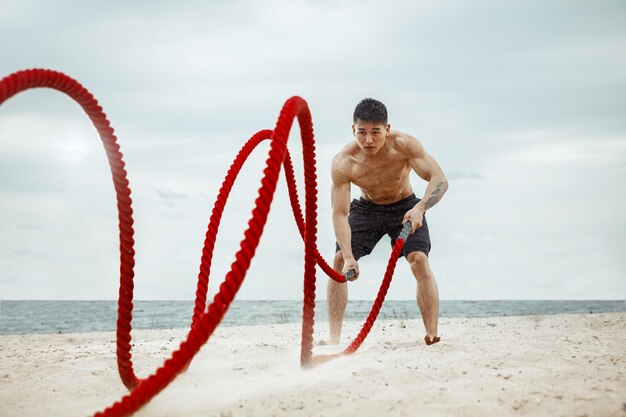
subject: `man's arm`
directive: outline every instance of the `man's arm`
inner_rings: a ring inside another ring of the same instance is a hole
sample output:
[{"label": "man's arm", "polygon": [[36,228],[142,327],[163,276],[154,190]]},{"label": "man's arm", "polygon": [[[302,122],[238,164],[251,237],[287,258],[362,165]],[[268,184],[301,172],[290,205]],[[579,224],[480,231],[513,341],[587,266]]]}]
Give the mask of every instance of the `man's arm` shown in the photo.
[{"label": "man's arm", "polygon": [[352,251],[351,238],[351,230],[348,219],[350,204],[350,199],[351,183],[349,179],[342,169],[342,157],[338,156],[333,159],[331,171],[332,184],[331,189],[332,216],[334,232],[344,260],[343,274],[353,268],[356,272],[355,280],[358,276],[359,272],[358,264],[354,258]]},{"label": "man's arm", "polygon": [[409,157],[410,164],[414,171],[423,179],[428,182],[423,198],[414,208],[407,212],[403,221],[411,220],[413,226],[411,232],[413,232],[422,225],[423,217],[424,212],[429,209],[439,202],[448,188],[448,182],[442,170],[434,158],[426,152],[421,143],[416,139],[408,135],[404,137],[405,149]]}]

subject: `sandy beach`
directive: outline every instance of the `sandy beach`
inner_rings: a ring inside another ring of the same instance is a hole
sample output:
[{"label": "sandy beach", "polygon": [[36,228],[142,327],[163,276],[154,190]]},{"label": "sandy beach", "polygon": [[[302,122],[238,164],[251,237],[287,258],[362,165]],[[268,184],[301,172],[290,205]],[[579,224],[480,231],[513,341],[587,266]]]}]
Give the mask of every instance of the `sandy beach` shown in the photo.
[{"label": "sandy beach", "polygon": [[[220,327],[195,358],[188,370],[135,415],[140,416],[217,416],[221,417],[268,416],[566,416],[626,416],[626,313],[587,314],[440,320],[441,343],[427,347],[423,342],[423,326],[420,320],[391,320],[377,322],[365,343],[356,354],[338,359],[311,370],[301,370],[299,364],[300,324],[229,327]],[[0,336],[0,416],[87,416],[103,409],[126,393],[117,373],[115,358],[115,337],[113,333]],[[187,330],[134,331],[134,361],[139,377],[151,374],[180,342]],[[345,323],[343,347],[356,334],[360,323]],[[327,323],[316,323],[316,339],[326,337]],[[335,353],[339,347],[325,346],[315,348],[315,353]]]}]

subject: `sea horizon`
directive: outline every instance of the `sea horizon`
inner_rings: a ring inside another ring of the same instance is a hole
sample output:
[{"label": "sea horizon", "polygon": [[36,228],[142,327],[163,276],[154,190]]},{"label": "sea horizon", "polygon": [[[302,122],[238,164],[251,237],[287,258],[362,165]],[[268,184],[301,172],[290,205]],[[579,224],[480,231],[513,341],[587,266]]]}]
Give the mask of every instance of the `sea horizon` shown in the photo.
[{"label": "sea horizon", "polygon": [[[73,333],[115,331],[117,314],[117,300],[0,300],[0,335],[43,333]],[[441,300],[439,317],[460,317],[464,318],[566,314],[589,314],[611,312],[626,312],[626,300]],[[279,324],[300,322],[302,318],[302,300],[241,300],[235,299],[220,324],[226,326]],[[189,327],[194,306],[194,300],[134,300],[132,325],[134,329],[168,329]],[[422,318],[414,300],[386,300],[378,316],[378,320],[409,319]],[[374,300],[349,300],[345,315],[345,321],[364,321],[371,309]],[[327,322],[326,299],[316,300],[315,313],[316,322]]]}]

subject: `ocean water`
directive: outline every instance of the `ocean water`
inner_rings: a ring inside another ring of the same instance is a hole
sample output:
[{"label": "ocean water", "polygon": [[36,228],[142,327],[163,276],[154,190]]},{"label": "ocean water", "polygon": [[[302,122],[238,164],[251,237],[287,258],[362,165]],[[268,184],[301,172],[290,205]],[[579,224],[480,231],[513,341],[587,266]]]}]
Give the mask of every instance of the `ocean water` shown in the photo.
[{"label": "ocean water", "polygon": [[[116,330],[117,310],[117,301],[51,301],[5,300],[0,302],[0,335],[43,333],[66,333],[112,331]],[[577,313],[582,314],[626,311],[626,300],[511,300],[477,301],[443,300],[440,306],[440,317],[486,317]],[[221,323],[226,326],[286,323],[302,321],[302,301],[271,301],[235,300]],[[132,325],[134,329],[164,329],[189,327],[194,305],[193,301],[135,301]],[[421,317],[414,300],[389,300],[384,303],[377,319],[412,319]],[[372,301],[350,300],[344,318],[350,321],[364,321],[371,309]],[[317,300],[315,322],[327,322],[326,300]]]}]

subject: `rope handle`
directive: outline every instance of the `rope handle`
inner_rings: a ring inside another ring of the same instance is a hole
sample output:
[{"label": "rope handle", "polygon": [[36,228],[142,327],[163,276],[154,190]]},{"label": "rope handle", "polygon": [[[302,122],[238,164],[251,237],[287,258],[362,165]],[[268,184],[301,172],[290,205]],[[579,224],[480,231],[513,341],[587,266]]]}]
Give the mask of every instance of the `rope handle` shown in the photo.
[{"label": "rope handle", "polygon": [[[402,239],[402,241],[406,241],[410,233],[410,231],[412,227],[412,223],[409,219],[404,225],[402,230],[399,235],[398,239]],[[356,278],[356,270],[354,269],[349,269],[344,275],[345,279],[345,283],[346,282],[354,281]]]},{"label": "rope handle", "polygon": [[356,270],[354,269],[350,269],[344,274],[345,280],[345,282],[347,282],[355,280],[356,274]]},{"label": "rope handle", "polygon": [[398,238],[403,240],[404,242],[407,239],[410,233],[412,226],[412,222],[409,220],[407,220],[403,227],[403,228]]}]

